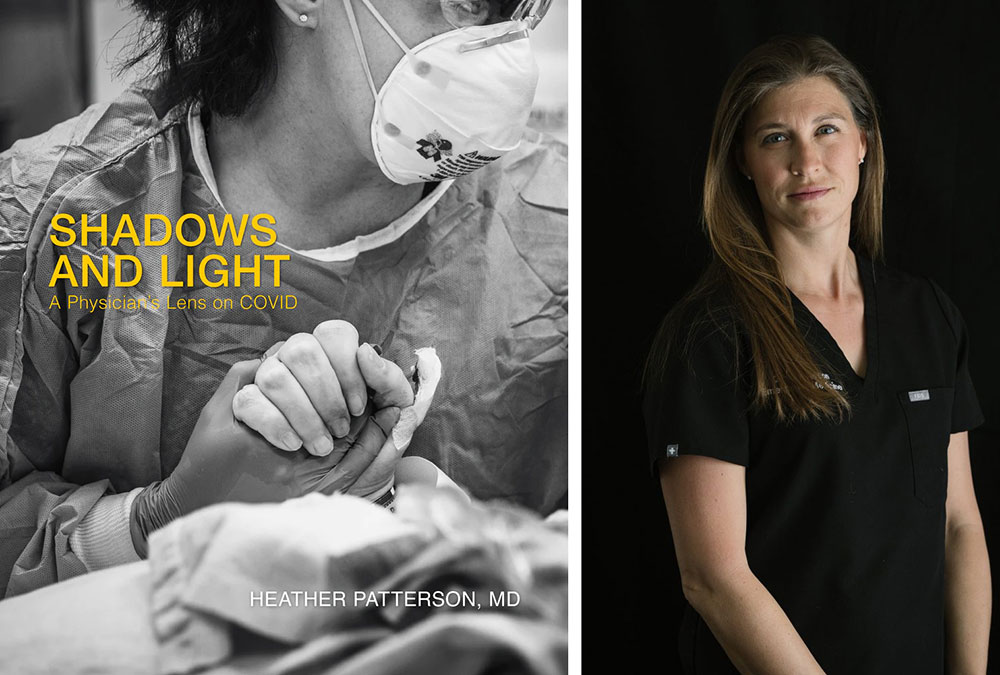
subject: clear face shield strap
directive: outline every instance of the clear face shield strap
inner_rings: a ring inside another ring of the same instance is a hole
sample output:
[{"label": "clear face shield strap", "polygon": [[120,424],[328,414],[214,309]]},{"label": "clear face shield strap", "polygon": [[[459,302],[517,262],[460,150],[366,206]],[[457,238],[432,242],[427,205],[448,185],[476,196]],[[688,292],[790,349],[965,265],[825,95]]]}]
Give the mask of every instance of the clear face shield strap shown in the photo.
[{"label": "clear face shield strap", "polygon": [[530,28],[522,28],[515,30],[509,31],[499,35],[466,42],[459,46],[459,52],[463,53],[517,40],[530,38]]},{"label": "clear face shield strap", "polygon": [[497,35],[469,41],[460,45],[459,52],[464,53],[522,39],[529,39],[531,31],[535,28],[547,12],[552,0],[522,0],[505,23],[512,23],[513,27]]},{"label": "clear face shield strap", "polygon": [[[364,47],[353,6],[353,0],[342,0],[344,5],[357,49],[361,58],[362,66],[374,98],[377,98],[378,92],[371,73],[368,59]],[[361,0],[369,11],[408,57],[413,55],[408,46],[404,43],[376,9],[372,6],[369,0]]]}]

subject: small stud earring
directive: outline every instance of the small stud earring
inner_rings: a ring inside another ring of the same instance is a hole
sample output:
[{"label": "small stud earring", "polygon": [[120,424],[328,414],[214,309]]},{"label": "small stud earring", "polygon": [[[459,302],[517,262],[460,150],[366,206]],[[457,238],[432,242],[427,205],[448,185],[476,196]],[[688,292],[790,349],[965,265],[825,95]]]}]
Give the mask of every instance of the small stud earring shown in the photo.
[{"label": "small stud earring", "polygon": [[303,13],[299,15],[299,20],[302,24],[308,21],[308,15]]},{"label": "small stud earring", "polygon": [[748,181],[752,181],[752,177],[749,175],[745,175]]},{"label": "small stud earring", "polygon": [[859,162],[859,165],[864,164],[864,158],[861,158]]}]

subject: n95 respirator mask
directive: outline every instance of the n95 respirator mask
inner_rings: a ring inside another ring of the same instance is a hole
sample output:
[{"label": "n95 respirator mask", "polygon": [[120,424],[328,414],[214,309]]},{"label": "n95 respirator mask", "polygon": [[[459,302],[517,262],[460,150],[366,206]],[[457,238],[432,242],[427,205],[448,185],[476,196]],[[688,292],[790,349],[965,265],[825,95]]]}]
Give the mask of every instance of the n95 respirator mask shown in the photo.
[{"label": "n95 respirator mask", "polygon": [[343,0],[361,61],[375,101],[371,127],[371,143],[380,169],[389,179],[398,184],[438,181],[463,176],[497,159],[517,147],[529,116],[538,78],[538,70],[527,36],[533,24],[530,20],[509,20],[489,25],[461,27],[433,37],[410,49],[367,0],[361,1],[405,53],[379,90],[374,83],[352,5],[353,0]]}]

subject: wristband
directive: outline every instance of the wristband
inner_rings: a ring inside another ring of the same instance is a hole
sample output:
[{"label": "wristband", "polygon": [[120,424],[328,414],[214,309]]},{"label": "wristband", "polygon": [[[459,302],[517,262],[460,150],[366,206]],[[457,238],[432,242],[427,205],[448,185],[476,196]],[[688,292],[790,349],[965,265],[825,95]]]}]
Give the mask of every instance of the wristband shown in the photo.
[{"label": "wristband", "polygon": [[391,512],[395,512],[394,505],[395,491],[394,486],[390,486],[389,490],[387,491],[372,503],[389,509]]}]

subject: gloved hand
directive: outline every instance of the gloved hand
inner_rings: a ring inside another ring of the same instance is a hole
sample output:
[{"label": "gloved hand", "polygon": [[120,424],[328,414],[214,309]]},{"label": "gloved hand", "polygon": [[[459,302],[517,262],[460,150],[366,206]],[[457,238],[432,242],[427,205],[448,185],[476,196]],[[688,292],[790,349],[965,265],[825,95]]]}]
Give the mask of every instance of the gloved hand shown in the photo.
[{"label": "gloved hand", "polygon": [[371,406],[353,420],[346,436],[336,441],[333,451],[322,457],[277,448],[233,417],[233,399],[241,388],[252,382],[260,362],[255,360],[235,363],[202,411],[178,465],[167,478],[144,489],[133,502],[131,524],[133,542],[140,556],[145,557],[147,536],[172,520],[207,505],[228,501],[251,502],[276,502],[300,496],[318,489],[326,493],[345,491],[363,496],[386,484],[386,476],[379,476],[380,484],[372,485],[357,481],[364,470],[385,447],[392,445],[391,432],[399,417],[399,407],[388,406],[369,414]]},{"label": "gloved hand", "polygon": [[412,385],[398,365],[380,357],[368,343],[360,346],[358,332],[352,324],[341,320],[322,321],[311,333],[297,333],[269,349],[253,380],[233,401],[235,417],[259,433],[276,446],[292,451],[304,446],[310,454],[322,456],[332,452],[334,439],[345,437],[350,427],[351,418],[361,415],[367,403],[369,388],[376,393],[375,409],[391,406],[405,408],[413,403]]}]

